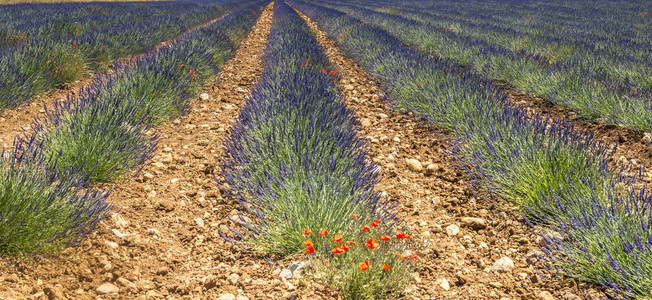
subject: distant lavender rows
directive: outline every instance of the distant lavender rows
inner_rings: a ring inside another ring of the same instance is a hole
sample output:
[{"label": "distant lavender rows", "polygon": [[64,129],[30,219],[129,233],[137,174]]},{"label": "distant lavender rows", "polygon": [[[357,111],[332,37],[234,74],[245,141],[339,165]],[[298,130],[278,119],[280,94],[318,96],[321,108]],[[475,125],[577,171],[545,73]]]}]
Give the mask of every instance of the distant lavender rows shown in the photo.
[{"label": "distant lavender rows", "polygon": [[594,138],[591,132],[577,129],[572,125],[540,116],[530,117],[525,110],[507,101],[492,82],[455,61],[425,54],[409,47],[405,43],[382,28],[367,24],[334,9],[296,0],[289,3],[309,16],[352,57],[383,83],[396,109],[411,111],[431,122],[450,130],[457,140],[452,149],[458,160],[456,164],[473,176],[474,185],[502,198],[522,205],[524,214],[529,221],[543,230],[543,235],[548,241],[539,260],[540,265],[553,271],[602,285],[618,296],[637,297],[649,296],[652,285],[652,237],[651,198],[640,185],[633,183],[637,179],[609,168],[608,163],[615,149],[614,145],[605,144]]},{"label": "distant lavender rows", "polygon": [[36,120],[33,125],[34,133],[21,136],[15,142],[15,152],[4,153],[0,173],[0,255],[44,252],[79,243],[113,207],[106,200],[110,190],[92,187],[97,183],[126,178],[152,157],[158,138],[148,133],[149,128],[186,112],[188,107],[187,101],[195,96],[202,83],[216,74],[220,67],[233,55],[244,35],[249,32],[265,5],[265,1],[251,1],[210,26],[185,35],[173,43],[116,67],[116,71],[99,75],[90,86],[81,91],[79,96],[51,108],[44,120]]},{"label": "distant lavender rows", "polygon": [[12,108],[22,105],[33,96],[67,82],[78,79],[90,70],[97,71],[106,70],[115,59],[148,51],[160,43],[178,36],[192,28],[219,17],[227,11],[241,5],[232,1],[199,1],[182,2],[112,3],[19,4],[11,5],[0,5],[0,112]]},{"label": "distant lavender rows", "polygon": [[[340,11],[366,23],[378,26],[405,42],[421,50],[468,66],[491,79],[507,83],[521,90],[531,92],[577,112],[583,118],[647,131],[652,130],[652,62],[649,44],[652,39],[652,18],[638,14],[645,6],[641,3],[627,3],[628,9],[616,9],[618,3],[602,3],[618,12],[615,21],[611,9],[578,1],[567,1],[568,6],[539,7],[535,4],[527,4],[523,7],[521,2],[502,2],[496,5],[510,12],[507,16],[501,14],[500,21],[492,20],[484,11],[471,14],[466,8],[445,2],[406,1],[399,5],[387,2],[368,3],[364,1],[348,2],[329,1],[318,3]],[[552,20],[555,16],[568,16],[579,20]],[[600,26],[619,28],[613,32],[602,30]],[[527,22],[518,18],[523,15],[530,16]],[[504,30],[505,25],[516,22],[521,25],[513,25]],[[477,2],[477,6],[487,6],[482,2]],[[511,12],[521,10],[521,14]],[[588,35],[594,38],[587,40]]]},{"label": "distant lavender rows", "polygon": [[[243,225],[232,230],[239,240],[259,251],[286,254],[297,253],[303,249],[304,228],[327,229],[331,232],[344,232],[349,228],[361,227],[377,218],[388,224],[395,218],[392,210],[373,188],[378,179],[378,172],[366,156],[368,150],[365,141],[357,135],[356,120],[352,111],[347,108],[338,91],[336,84],[336,72],[307,25],[294,10],[282,1],[276,1],[274,7],[274,21],[265,51],[263,72],[241,112],[226,143],[226,158],[222,167],[225,180],[225,190],[245,208],[249,216],[242,215],[234,221]],[[361,215],[360,219],[351,218],[351,212]]]}]

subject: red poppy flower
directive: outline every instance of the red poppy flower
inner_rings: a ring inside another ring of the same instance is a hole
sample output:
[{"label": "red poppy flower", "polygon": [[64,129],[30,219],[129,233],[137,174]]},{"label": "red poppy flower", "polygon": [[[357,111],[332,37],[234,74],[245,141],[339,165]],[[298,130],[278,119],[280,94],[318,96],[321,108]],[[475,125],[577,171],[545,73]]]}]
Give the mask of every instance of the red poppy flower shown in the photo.
[{"label": "red poppy flower", "polygon": [[391,271],[390,268],[390,266],[386,264],[384,264],[383,267],[383,269],[389,271],[387,272]]},{"label": "red poppy flower", "polygon": [[378,227],[380,223],[380,220],[376,219],[372,222],[371,221],[371,226],[376,227]]},{"label": "red poppy flower", "polygon": [[374,249],[378,248],[379,246],[375,238],[372,238],[367,241],[365,245],[369,247],[369,248],[373,250]]},{"label": "red poppy flower", "polygon": [[409,256],[405,254],[399,253],[398,252],[398,257],[402,259],[408,258]]},{"label": "red poppy flower", "polygon": [[421,85],[421,82],[418,82],[417,85]]},{"label": "red poppy flower", "polygon": [[410,238],[410,236],[401,231],[398,231],[396,234],[397,238],[402,239],[406,239]]},{"label": "red poppy flower", "polygon": [[345,251],[349,250],[349,246],[345,243],[340,246],[344,251]]},{"label": "red poppy flower", "polygon": [[319,235],[323,236],[327,235],[328,232],[324,229],[322,229],[319,233]]},{"label": "red poppy flower", "polygon": [[383,241],[388,241],[392,239],[390,237],[386,235],[383,235],[379,238]]},{"label": "red poppy flower", "polygon": [[364,227],[362,229],[363,232],[365,232],[369,230],[371,228],[367,225],[364,225]]},{"label": "red poppy flower", "polygon": [[306,228],[305,230],[304,228],[303,234],[306,235],[310,235],[312,232],[310,229]]},{"label": "red poppy flower", "polygon": [[334,242],[338,242],[338,243],[342,241],[342,236],[341,234],[337,234],[333,239]]},{"label": "red poppy flower", "polygon": [[348,244],[352,246],[356,244],[356,242],[354,241],[348,241]]},{"label": "red poppy flower", "polygon": [[308,254],[313,253],[315,251],[314,246],[310,245],[310,247],[309,245],[305,251]]},{"label": "red poppy flower", "polygon": [[344,252],[344,248],[343,250],[340,246],[336,246],[333,250],[333,252],[332,250],[333,254],[338,254]]},{"label": "red poppy flower", "polygon": [[76,44],[73,43],[72,46],[75,47],[76,47]]},{"label": "red poppy flower", "polygon": [[417,253],[412,254],[410,257],[412,260],[420,260],[420,259]]},{"label": "red poppy flower", "polygon": [[[360,216],[354,213],[352,213],[351,216],[353,218],[359,219],[360,217]],[[332,71],[329,73],[336,73],[336,71]]]},{"label": "red poppy flower", "polygon": [[367,261],[359,263],[358,268],[359,266],[359,269],[363,270],[363,271],[368,269],[369,268],[369,264],[368,259]]},{"label": "red poppy flower", "polygon": [[305,242],[304,240],[304,246],[309,247],[309,246],[313,246],[314,245],[310,240],[306,240]]}]

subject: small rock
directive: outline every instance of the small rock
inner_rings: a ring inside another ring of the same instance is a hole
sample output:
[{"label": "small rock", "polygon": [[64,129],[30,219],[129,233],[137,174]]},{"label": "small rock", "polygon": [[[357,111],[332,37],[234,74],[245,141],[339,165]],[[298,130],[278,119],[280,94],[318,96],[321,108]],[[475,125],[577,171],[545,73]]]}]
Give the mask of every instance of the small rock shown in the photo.
[{"label": "small rock", "polygon": [[174,178],[170,180],[171,183],[175,183],[179,181],[179,179],[178,178]]},{"label": "small rock", "polygon": [[123,235],[119,230],[115,229],[110,230],[119,238],[123,238],[124,237],[124,233]]},{"label": "small rock", "polygon": [[279,275],[279,278],[284,279],[291,279],[293,276],[292,271],[288,269],[285,269],[281,271]]},{"label": "small rock", "polygon": [[421,164],[418,160],[414,159],[406,159],[406,163],[407,163],[409,169],[414,172],[421,172],[423,168]]},{"label": "small rock", "polygon": [[503,284],[499,282],[489,282],[489,286],[493,287],[498,289],[503,287]]},{"label": "small rock", "polygon": [[154,175],[149,173],[145,173],[144,172],[143,177],[146,180],[150,180],[154,178]]},{"label": "small rock", "polygon": [[162,276],[167,275],[169,271],[167,267],[163,266],[163,267],[158,268],[156,272],[157,275],[161,275]]},{"label": "small rock", "polygon": [[536,274],[535,274],[530,277],[530,281],[534,284],[536,284],[540,282],[540,279],[538,275]]},{"label": "small rock", "polygon": [[283,277],[282,282],[285,284],[288,291],[291,291],[295,289],[294,285],[284,278]]},{"label": "small rock", "polygon": [[65,299],[64,295],[59,286],[46,286],[43,290],[43,291],[48,298],[50,300]]},{"label": "small rock", "polygon": [[208,100],[210,98],[208,94],[207,93],[203,93],[199,95],[200,99],[204,100]]},{"label": "small rock", "polygon": [[237,300],[249,300],[249,298],[245,296],[239,296],[238,295]]},{"label": "small rock", "polygon": [[226,294],[222,294],[218,299],[219,300],[236,300],[236,296],[230,293],[224,293]]},{"label": "small rock", "polygon": [[106,241],[105,243],[110,247],[114,249],[118,248],[120,246],[116,243],[111,241]]},{"label": "small rock", "polygon": [[642,140],[648,147],[651,143],[652,145],[652,134],[648,133],[645,133],[643,138],[642,139]]},{"label": "small rock", "polygon": [[350,84],[348,84],[344,86],[345,90],[353,90],[354,88],[354,86]]},{"label": "small rock", "polygon": [[439,171],[440,167],[436,164],[428,164],[425,171],[425,175],[432,175]]},{"label": "small rock", "polygon": [[467,217],[462,217],[461,220],[466,226],[470,227],[475,230],[483,229],[486,228],[486,223],[485,219],[481,218]]},{"label": "small rock", "polygon": [[203,219],[199,218],[195,218],[194,220],[197,225],[202,228],[205,228],[205,221],[204,223]]},{"label": "small rock", "polygon": [[380,113],[378,116],[382,119],[388,118],[388,115],[383,113]]},{"label": "small rock", "polygon": [[457,282],[459,285],[463,285],[467,283],[468,281],[468,280],[464,275],[458,274],[456,276]]},{"label": "small rock", "polygon": [[132,289],[138,290],[138,288],[136,284],[132,282],[125,278],[121,277],[117,279],[117,282],[126,287]]},{"label": "small rock", "polygon": [[555,299],[551,293],[547,291],[544,291],[538,294],[538,298],[544,300],[555,300]]},{"label": "small rock", "polygon": [[294,277],[300,277],[301,275],[302,270],[306,267],[306,263],[301,261],[302,262],[294,262],[289,268],[290,271],[291,269],[293,276]]},{"label": "small rock", "polygon": [[119,288],[111,283],[106,282],[102,284],[95,290],[99,293],[104,294],[108,294],[117,293],[119,290]]},{"label": "small rock", "polygon": [[419,284],[422,281],[419,275],[419,273],[415,272],[411,274],[412,279],[415,283]]},{"label": "small rock", "polygon": [[444,277],[443,279],[442,277],[441,282],[439,285],[441,288],[447,291],[450,289],[450,286],[448,282]]},{"label": "small rock", "polygon": [[213,288],[217,286],[217,279],[215,276],[211,275],[207,276],[202,279],[202,283],[204,287],[204,288],[209,289]]},{"label": "small rock", "polygon": [[505,273],[509,272],[514,268],[514,264],[512,260],[508,257],[507,256],[503,256],[495,262],[493,266],[493,270],[499,273]]},{"label": "small rock", "polygon": [[231,284],[236,285],[238,280],[240,277],[240,275],[236,273],[232,273],[227,279]]},{"label": "small rock", "polygon": [[366,118],[360,120],[362,121],[360,122],[362,127],[370,127],[372,125],[370,120]]},{"label": "small rock", "polygon": [[453,224],[446,227],[446,231],[449,236],[454,236],[458,235],[460,230],[458,225]]}]

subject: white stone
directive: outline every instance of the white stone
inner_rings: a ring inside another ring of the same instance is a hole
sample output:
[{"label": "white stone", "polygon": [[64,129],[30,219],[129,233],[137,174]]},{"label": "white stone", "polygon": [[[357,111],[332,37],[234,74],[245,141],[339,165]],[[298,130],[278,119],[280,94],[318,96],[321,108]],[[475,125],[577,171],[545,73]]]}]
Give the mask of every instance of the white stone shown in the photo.
[{"label": "white stone", "polygon": [[449,236],[455,236],[459,234],[460,230],[458,225],[453,224],[446,227],[446,231]]},{"label": "white stone", "polygon": [[228,293],[224,293],[226,294],[222,294],[218,299],[219,300],[236,300],[236,296],[232,294]]},{"label": "white stone", "polygon": [[499,273],[504,273],[509,272],[514,268],[514,264],[512,260],[508,257],[507,256],[503,256],[495,262],[493,266],[493,270]]},{"label": "white stone", "polygon": [[119,290],[119,288],[111,283],[107,283],[104,283],[97,288],[96,291],[99,293],[104,294],[108,294],[117,293]]},{"label": "white stone", "polygon": [[289,279],[293,277],[292,271],[288,269],[285,269],[281,271],[279,275],[279,278],[284,279]]}]

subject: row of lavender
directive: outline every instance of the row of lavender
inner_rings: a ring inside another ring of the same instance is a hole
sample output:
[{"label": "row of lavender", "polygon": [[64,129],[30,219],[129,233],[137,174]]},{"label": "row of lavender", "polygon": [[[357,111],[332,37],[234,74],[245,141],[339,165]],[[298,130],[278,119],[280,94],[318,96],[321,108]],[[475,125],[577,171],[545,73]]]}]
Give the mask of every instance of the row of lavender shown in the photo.
[{"label": "row of lavender", "polygon": [[600,284],[618,294],[635,297],[648,295],[652,285],[649,266],[652,261],[652,222],[649,197],[644,189],[634,189],[633,178],[626,178],[607,166],[615,148],[593,138],[591,132],[576,130],[572,125],[537,116],[530,116],[524,109],[509,102],[491,82],[476,74],[467,72],[466,67],[452,61],[430,56],[406,46],[398,39],[379,27],[371,26],[334,9],[296,0],[290,3],[310,17],[351,56],[384,84],[393,102],[400,109],[409,110],[429,121],[445,128],[454,134],[457,141],[453,147],[459,166],[467,170],[474,178],[474,184],[502,198],[522,205],[525,216],[542,231],[548,242],[542,250],[546,253],[539,259],[543,266],[553,271]]},{"label": "row of lavender", "polygon": [[[247,213],[234,219],[240,226],[223,235],[226,239],[263,253],[294,254],[305,251],[313,265],[315,278],[340,291],[347,299],[377,299],[387,297],[387,291],[399,292],[406,279],[413,260],[401,260],[397,254],[402,253],[407,245],[403,240],[389,238],[396,223],[394,208],[374,190],[378,175],[375,165],[368,159],[366,142],[357,133],[356,119],[352,111],[347,108],[340,95],[336,85],[337,73],[307,25],[294,10],[282,1],[275,1],[274,20],[264,58],[265,68],[241,112],[226,143],[227,157],[223,164],[224,190],[240,202]],[[380,245],[382,234],[387,238]]]},{"label": "row of lavender", "polygon": [[[387,6],[396,7],[395,3],[361,1],[354,2],[331,1],[319,4],[341,11],[366,23],[381,27],[406,43],[426,52],[467,65],[473,70],[495,80],[508,83],[520,90],[531,92],[577,112],[583,118],[648,131],[652,129],[652,62],[649,58],[648,39],[652,38],[649,31],[645,31],[629,40],[615,42],[613,37],[587,46],[560,37],[551,42],[538,38],[539,27],[533,29],[533,36],[514,32],[503,39],[494,27],[487,31],[473,32],[474,28],[464,27],[458,22],[442,25],[439,17],[423,11],[423,1],[401,2],[401,16],[385,11]],[[618,22],[625,28],[630,28],[637,21],[632,11],[627,9],[631,17],[627,23]],[[651,27],[652,18],[640,18],[642,26]],[[466,12],[450,11],[450,15],[469,17]],[[438,3],[428,3],[429,7],[439,11]],[[514,3],[501,4],[510,9]],[[510,45],[499,42],[509,40]],[[540,50],[538,44],[545,44]]]},{"label": "row of lavender", "polygon": [[32,133],[16,137],[15,152],[4,153],[0,166],[0,255],[51,251],[78,243],[100,220],[108,215],[112,206],[106,199],[110,191],[96,184],[129,177],[151,157],[157,143],[157,137],[148,132],[151,127],[184,113],[188,108],[188,100],[195,96],[203,82],[212,77],[237,48],[242,36],[251,29],[264,5],[264,1],[250,2],[208,27],[186,34],[173,43],[117,66],[116,70],[99,75],[90,86],[81,91],[78,97],[56,105],[43,120],[35,120]]},{"label": "row of lavender", "polygon": [[31,4],[1,5],[0,10],[0,111],[21,106],[37,94],[84,77],[91,71],[106,71],[115,59],[149,51],[157,45],[178,36],[195,27],[217,18],[240,5],[233,1],[226,0],[217,2],[211,1],[176,2],[148,2],[147,6],[131,3],[109,3],[81,4],[77,3],[57,4]]}]

